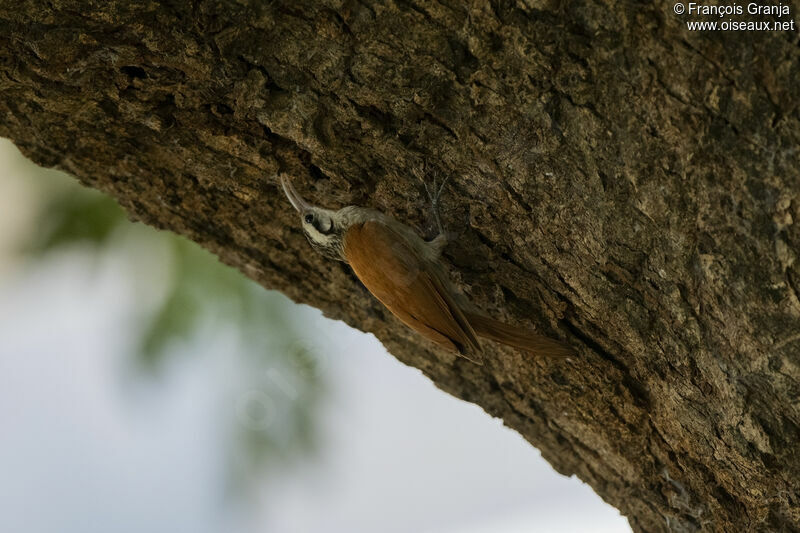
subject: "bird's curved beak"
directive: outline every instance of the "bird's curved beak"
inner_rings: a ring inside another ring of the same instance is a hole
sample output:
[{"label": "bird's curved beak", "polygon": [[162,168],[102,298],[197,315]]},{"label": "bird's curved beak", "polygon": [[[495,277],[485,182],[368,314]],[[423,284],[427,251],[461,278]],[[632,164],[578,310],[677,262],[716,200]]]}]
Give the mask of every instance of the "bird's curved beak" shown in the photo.
[{"label": "bird's curved beak", "polygon": [[291,203],[296,210],[302,213],[310,209],[312,206],[307,203],[296,191],[289,180],[285,176],[281,176],[280,179],[284,192]]}]

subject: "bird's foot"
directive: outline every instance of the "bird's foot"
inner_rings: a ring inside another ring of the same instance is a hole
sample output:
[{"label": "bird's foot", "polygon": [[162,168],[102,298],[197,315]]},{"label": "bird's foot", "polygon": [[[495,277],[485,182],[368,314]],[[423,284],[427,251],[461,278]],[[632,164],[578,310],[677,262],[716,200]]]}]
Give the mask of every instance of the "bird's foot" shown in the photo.
[{"label": "bird's foot", "polygon": [[441,233],[433,239],[427,243],[432,252],[433,257],[437,259],[440,257],[443,249],[447,244],[449,240],[447,233]]},{"label": "bird's foot", "polygon": [[444,178],[439,185],[435,172],[432,179],[433,183],[430,186],[427,181],[423,179],[423,184],[430,201],[439,236],[445,236],[446,232],[442,223],[439,210],[440,204],[440,197],[449,179],[449,177]]}]

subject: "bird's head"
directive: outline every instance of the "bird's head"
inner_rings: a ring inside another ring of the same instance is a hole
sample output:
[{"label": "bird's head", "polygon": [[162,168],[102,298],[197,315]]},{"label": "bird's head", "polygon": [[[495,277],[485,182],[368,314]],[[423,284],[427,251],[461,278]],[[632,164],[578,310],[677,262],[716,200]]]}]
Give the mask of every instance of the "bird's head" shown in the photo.
[{"label": "bird's head", "polygon": [[302,229],[313,248],[327,257],[343,261],[343,236],[345,229],[342,218],[338,212],[314,206],[306,202],[297,192],[287,178],[282,176],[280,180],[284,191],[292,205],[300,213]]}]

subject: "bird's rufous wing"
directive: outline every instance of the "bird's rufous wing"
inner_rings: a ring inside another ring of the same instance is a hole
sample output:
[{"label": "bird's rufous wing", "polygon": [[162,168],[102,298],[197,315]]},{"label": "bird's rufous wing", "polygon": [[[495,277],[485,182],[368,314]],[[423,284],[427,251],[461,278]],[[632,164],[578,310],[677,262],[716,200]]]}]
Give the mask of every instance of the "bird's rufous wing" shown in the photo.
[{"label": "bird's rufous wing", "polygon": [[409,327],[441,346],[460,353],[473,360],[479,361],[481,348],[474,330],[454,299],[446,283],[432,267],[400,235],[384,224],[374,220],[349,227],[344,236],[344,255],[354,272],[368,290],[396,316]]}]

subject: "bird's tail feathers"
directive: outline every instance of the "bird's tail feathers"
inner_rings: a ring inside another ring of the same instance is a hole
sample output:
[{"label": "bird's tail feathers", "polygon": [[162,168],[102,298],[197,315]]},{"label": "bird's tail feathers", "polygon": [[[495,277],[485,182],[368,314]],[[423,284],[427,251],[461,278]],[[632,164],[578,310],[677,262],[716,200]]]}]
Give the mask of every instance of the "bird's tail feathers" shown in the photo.
[{"label": "bird's tail feathers", "polygon": [[542,335],[534,333],[522,328],[510,325],[478,313],[468,313],[467,318],[477,335],[525,351],[530,352],[537,356],[565,357],[574,354],[573,350],[565,344]]}]

